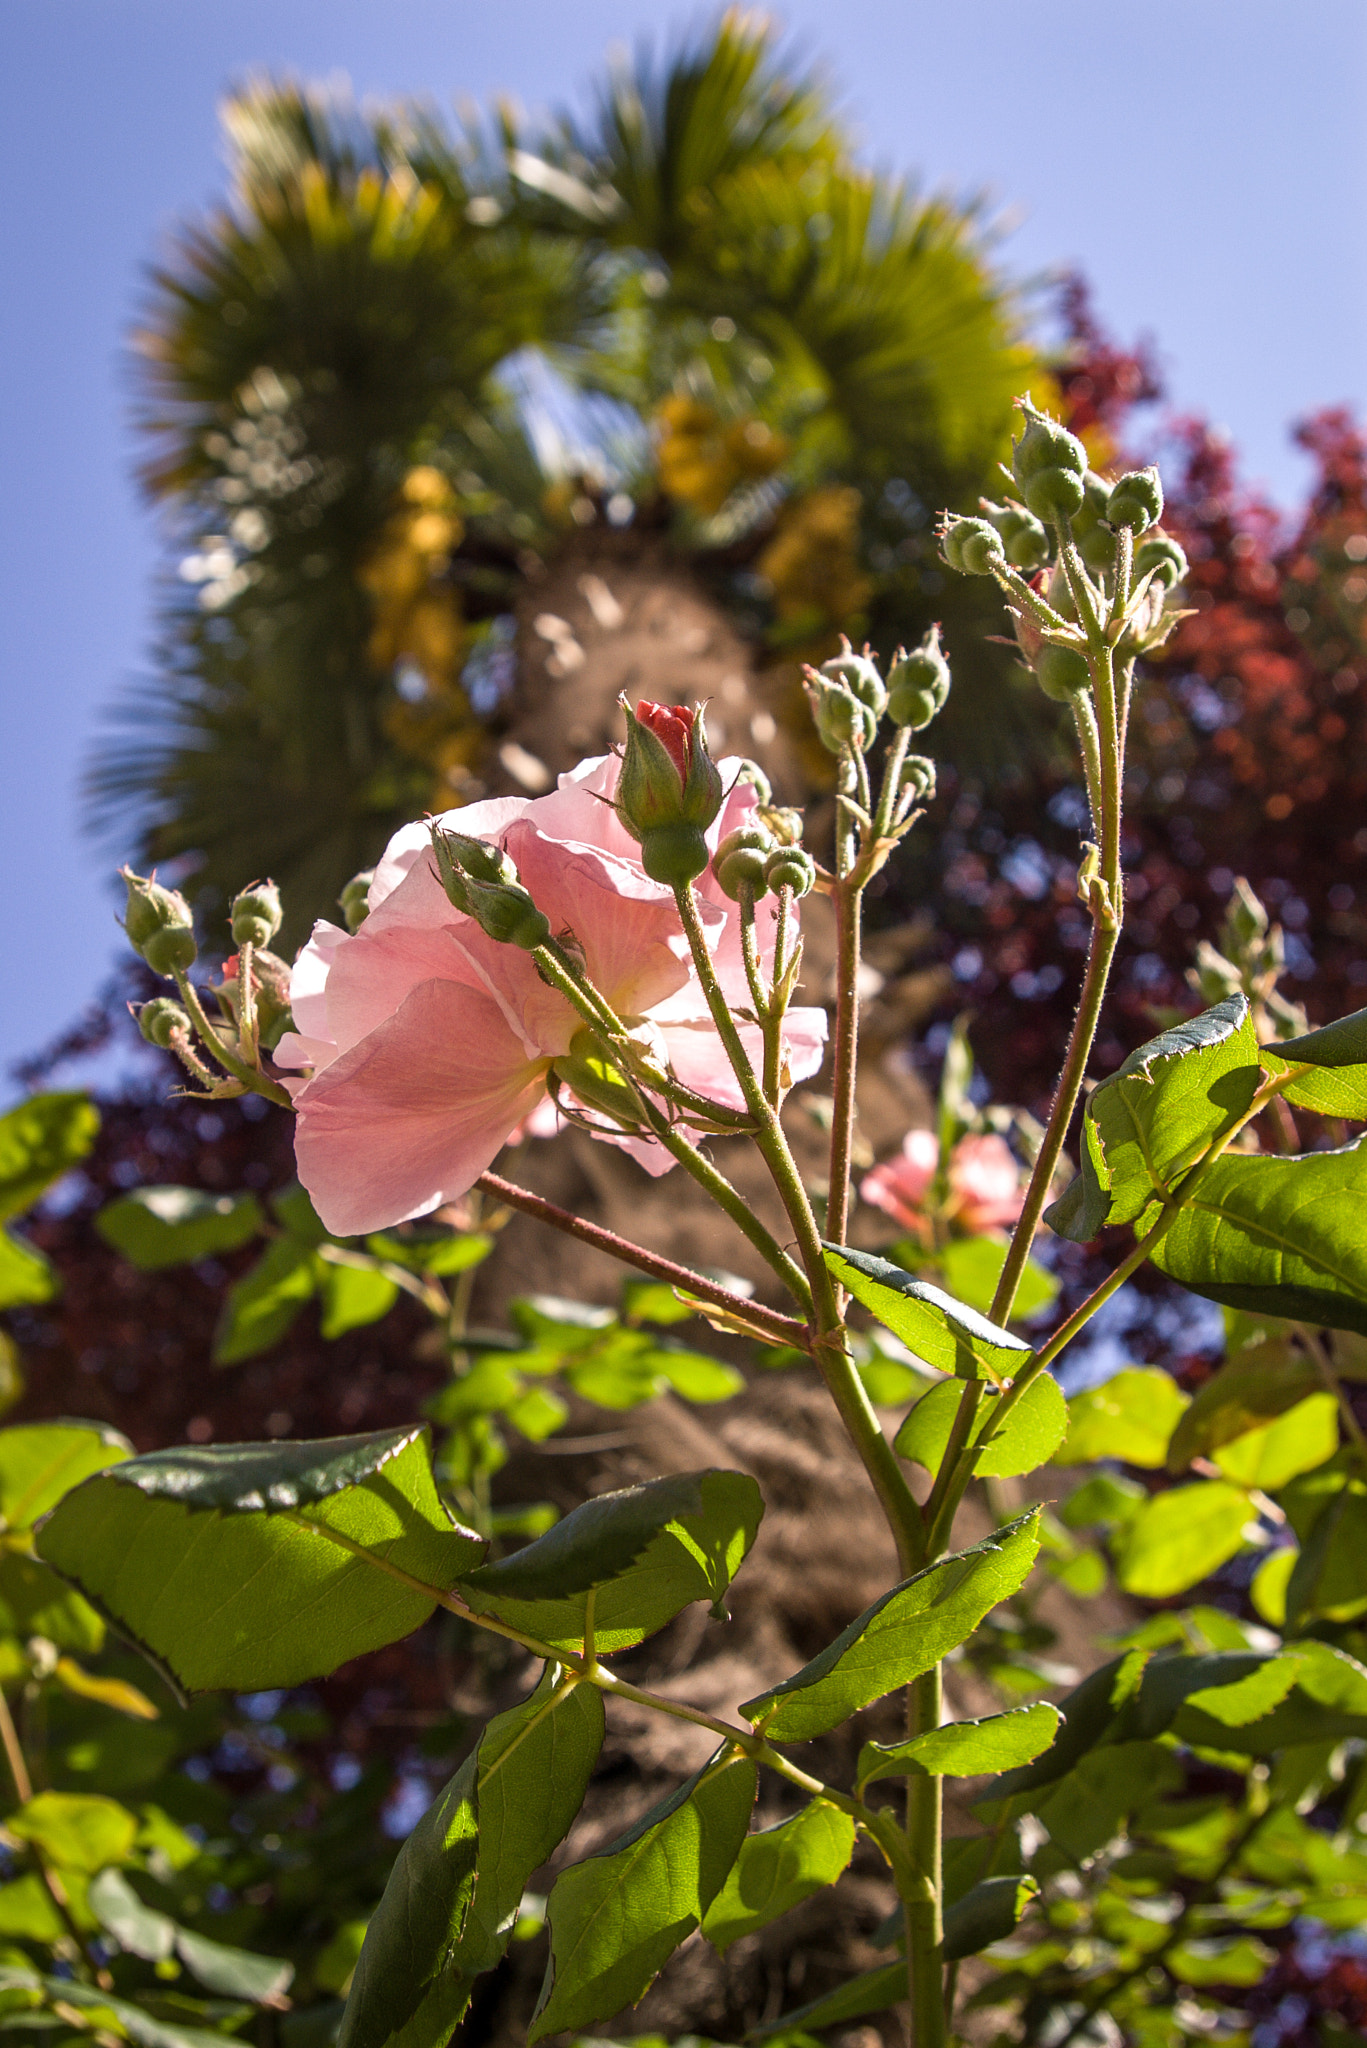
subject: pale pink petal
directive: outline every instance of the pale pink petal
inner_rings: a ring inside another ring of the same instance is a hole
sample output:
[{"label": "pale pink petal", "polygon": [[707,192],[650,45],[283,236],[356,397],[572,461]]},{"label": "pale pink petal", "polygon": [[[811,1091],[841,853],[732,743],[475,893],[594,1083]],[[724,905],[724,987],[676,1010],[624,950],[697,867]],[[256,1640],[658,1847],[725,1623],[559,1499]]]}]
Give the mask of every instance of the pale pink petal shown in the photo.
[{"label": "pale pink petal", "polygon": [[596,1139],[613,1145],[627,1154],[653,1178],[661,1177],[673,1169],[677,1161],[656,1139],[629,1136],[622,1133],[596,1129],[592,1134]]},{"label": "pale pink petal", "polygon": [[[330,1039],[315,1039],[291,1032],[285,1032],[271,1054],[273,1065],[287,1069],[324,1069],[337,1055],[337,1045]],[[285,1080],[286,1087],[301,1085]]]},{"label": "pale pink petal", "polygon": [[301,1177],[325,1226],[339,1235],[355,1235],[424,1214],[463,1195],[493,1160],[519,1122],[532,1111],[545,1089],[545,1064],[530,1060],[489,997],[454,983],[431,981],[411,990],[397,1013],[308,1084],[297,1101],[296,1157]]},{"label": "pale pink petal", "polygon": [[338,949],[348,943],[348,933],[329,922],[320,920],[315,923],[311,937],[299,953],[291,971],[290,996],[292,1017],[297,1030],[302,1036],[324,1042],[333,1036],[328,1021],[326,989],[330,971]]},{"label": "pale pink petal", "polygon": [[422,926],[367,919],[357,933],[335,948],[326,993],[327,1025],[339,1053],[348,1051],[395,1013],[413,988],[435,979],[475,987],[480,982],[457,935],[457,927],[469,923],[447,905],[444,923]]}]

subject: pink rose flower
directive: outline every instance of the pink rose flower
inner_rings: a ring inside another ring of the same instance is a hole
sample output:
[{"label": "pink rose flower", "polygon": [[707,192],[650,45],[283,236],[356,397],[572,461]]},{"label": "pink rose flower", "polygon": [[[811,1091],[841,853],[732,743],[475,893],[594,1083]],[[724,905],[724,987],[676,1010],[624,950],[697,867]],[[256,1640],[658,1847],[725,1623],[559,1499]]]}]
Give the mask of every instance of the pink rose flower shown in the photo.
[{"label": "pink rose flower", "polygon": [[935,1133],[918,1128],[907,1133],[899,1156],[873,1168],[860,1185],[861,1199],[881,1209],[908,1230],[918,1230],[923,1220],[921,1206],[938,1167],[939,1148]]},{"label": "pink rose flower", "polygon": [[1013,1226],[1025,1202],[1020,1166],[1004,1139],[994,1134],[966,1137],[956,1146],[950,1160],[948,1178],[956,1219],[967,1232],[979,1232]]},{"label": "pink rose flower", "polygon": [[[429,826],[420,821],[396,833],[374,873],[366,919],[354,936],[321,921],[296,963],[290,992],[296,1031],[280,1041],[277,1062],[313,1072],[292,1086],[297,1109],[296,1154],[300,1177],[328,1229],[349,1236],[422,1215],[465,1194],[519,1126],[546,1102],[551,1063],[566,1052],[582,1021],[566,999],[540,981],[529,953],[489,939],[474,921],[453,908],[432,869]],[[545,798],[494,800],[456,810],[438,822],[503,847],[556,935],[577,940],[591,978],[622,1017],[640,1021],[681,1083],[733,1108],[744,1104],[706,1007],[669,888],[650,880],[611,803],[621,764],[612,756],[583,763]],[[749,1006],[737,907],[718,891],[709,867],[696,889],[720,985],[734,1011]],[[788,1085],[817,1071],[825,1048],[825,1011],[798,1007],[785,1020]],[[731,790],[707,836],[710,845],[745,821],[757,800],[752,786],[735,782],[736,763],[726,763]],[[674,1163],[654,1140],[626,1140],[627,1149],[654,1173]],[[766,899],[756,914],[762,958],[772,963],[776,905]],[[759,1026],[741,1023],[741,1035],[757,1064],[762,1053]]]}]

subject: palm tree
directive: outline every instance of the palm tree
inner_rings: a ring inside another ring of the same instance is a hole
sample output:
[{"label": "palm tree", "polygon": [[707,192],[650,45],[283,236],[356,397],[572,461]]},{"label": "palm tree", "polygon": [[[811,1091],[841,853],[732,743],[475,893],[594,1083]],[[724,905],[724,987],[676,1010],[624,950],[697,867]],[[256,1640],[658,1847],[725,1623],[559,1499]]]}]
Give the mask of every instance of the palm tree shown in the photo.
[{"label": "palm tree", "polygon": [[[459,801],[509,773],[535,781],[537,722],[554,723],[546,696],[575,672],[579,700],[609,704],[620,675],[565,615],[576,606],[610,634],[613,580],[673,582],[738,644],[761,721],[789,698],[797,661],[827,652],[840,629],[890,642],[969,600],[943,589],[930,532],[934,508],[974,498],[1004,443],[1010,396],[1026,377],[1015,300],[990,267],[976,216],[862,170],[816,84],[787,74],[765,28],[731,16],[656,66],[646,57],[611,74],[589,119],[530,136],[507,111],[453,131],[410,106],[373,119],[297,85],[252,85],[228,107],[234,190],[222,212],[186,230],[153,285],[142,343],[145,486],[166,511],[180,568],[165,582],[158,677],[126,701],[89,777],[93,816],[145,859],[177,862],[207,908],[257,872],[284,884],[295,937],[400,822],[433,801]],[[1017,744],[1016,702],[992,659],[961,680],[961,734],[983,762]]]}]

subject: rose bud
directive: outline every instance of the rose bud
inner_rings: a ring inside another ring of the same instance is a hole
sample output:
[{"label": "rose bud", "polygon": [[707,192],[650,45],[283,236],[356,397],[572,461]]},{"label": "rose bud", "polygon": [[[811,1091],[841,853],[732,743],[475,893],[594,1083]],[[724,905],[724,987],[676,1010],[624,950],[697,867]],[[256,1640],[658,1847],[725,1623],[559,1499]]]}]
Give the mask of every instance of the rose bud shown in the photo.
[{"label": "rose bud", "polygon": [[723,894],[733,901],[739,901],[744,888],[749,887],[757,897],[766,894],[766,864],[775,844],[772,836],[761,824],[750,824],[735,829],[720,842],[712,861],[713,875]]},{"label": "rose bud", "polygon": [[641,845],[641,865],[651,879],[673,886],[685,886],[704,871],[710,858],[703,831],[716,819],[724,798],[721,776],[708,751],[702,706],[662,706],[642,699],[634,712],[624,696],[619,699],[627,719],[627,737],[615,807],[622,825]]},{"label": "rose bud", "polygon": [[928,757],[909,755],[903,764],[899,781],[899,791],[912,789],[916,803],[927,803],[935,797],[937,785],[936,768],[934,761]]},{"label": "rose bud", "polygon": [[239,946],[265,947],[280,929],[283,915],[279,892],[273,882],[267,880],[250,885],[236,896],[230,908],[231,929],[234,942]]},{"label": "rose bud", "polygon": [[149,1043],[163,1050],[169,1049],[175,1038],[182,1036],[188,1038],[191,1030],[190,1019],[180,1004],[167,997],[158,997],[139,1007],[135,1013],[141,1035]]},{"label": "rose bud", "polygon": [[1158,532],[1145,539],[1135,554],[1134,568],[1136,580],[1153,571],[1153,585],[1171,590],[1184,580],[1188,572],[1188,561],[1181,546],[1166,533]]},{"label": "rose bud", "polygon": [[899,650],[889,674],[889,713],[896,725],[918,732],[929,724],[943,707],[949,693],[951,678],[949,665],[940,647],[939,628],[938,624],[932,626],[918,647],[909,653]]},{"label": "rose bud", "polygon": [[1157,467],[1150,467],[1123,475],[1111,489],[1105,514],[1106,521],[1112,528],[1129,530],[1136,534],[1146,531],[1161,519],[1164,506],[1163,491]]},{"label": "rose bud", "polygon": [[775,893],[788,888],[797,899],[807,896],[816,884],[816,868],[813,859],[803,848],[781,844],[769,855],[765,869],[765,878],[769,889]]},{"label": "rose bud", "polygon": [[432,840],[440,880],[453,907],[474,919],[490,938],[531,951],[547,943],[551,935],[549,920],[537,909],[528,891],[521,884],[514,864],[504,851],[481,840],[433,825]]},{"label": "rose bud", "polygon": [[820,665],[820,674],[829,681],[842,686],[870,710],[876,719],[881,718],[887,704],[887,691],[875,660],[867,643],[862,654],[855,653],[847,636],[842,635],[842,652]]},{"label": "rose bud", "polygon": [[1084,480],[1084,498],[1072,522],[1073,538],[1085,566],[1095,574],[1113,570],[1118,556],[1118,540],[1107,523],[1111,494],[1108,485],[1100,477],[1090,474]]},{"label": "rose bud", "polygon": [[863,752],[872,744],[877,732],[878,717],[871,707],[842,684],[830,681],[821,672],[808,668],[806,672],[806,687],[818,736],[828,751],[837,754],[853,749]]},{"label": "rose bud", "polygon": [[1069,517],[1081,507],[1084,497],[1084,480],[1088,467],[1086,450],[1082,442],[1060,424],[1037,410],[1028,399],[1018,402],[1025,421],[1025,431],[1013,447],[1013,474],[1027,508],[1039,519],[1055,524],[1060,517]]},{"label": "rose bud", "polygon": [[1007,562],[1001,534],[989,521],[979,518],[948,518],[940,533],[942,556],[950,567],[963,573],[977,575],[989,575]]},{"label": "rose bud", "polygon": [[198,957],[190,907],[181,893],[167,889],[153,879],[141,878],[126,866],[119,871],[129,892],[123,925],[132,946],[156,973],[172,979],[176,972],[186,972]]},{"label": "rose bud", "polygon": [[345,886],[337,899],[348,933],[355,934],[368,913],[368,898],[370,886],[374,878],[374,869],[357,872]]},{"label": "rose bud", "polygon": [[1043,524],[1021,505],[1011,502],[1000,506],[984,498],[980,503],[983,514],[1001,535],[1008,564],[1026,573],[1038,570],[1047,562],[1049,555],[1049,540]]},{"label": "rose bud", "polygon": [[1088,662],[1082,653],[1074,648],[1048,644],[1042,646],[1034,662],[1034,673],[1044,694],[1055,701],[1064,702],[1091,689],[1092,677]]}]

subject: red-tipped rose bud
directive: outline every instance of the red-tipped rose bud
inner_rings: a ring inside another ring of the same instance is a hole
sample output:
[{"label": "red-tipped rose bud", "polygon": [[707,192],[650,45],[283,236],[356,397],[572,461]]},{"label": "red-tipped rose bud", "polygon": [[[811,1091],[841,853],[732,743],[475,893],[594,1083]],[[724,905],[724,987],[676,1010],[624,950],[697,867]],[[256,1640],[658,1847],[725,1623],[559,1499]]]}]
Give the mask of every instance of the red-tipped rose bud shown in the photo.
[{"label": "red-tipped rose bud", "polygon": [[120,870],[128,891],[124,928],[131,944],[155,973],[169,978],[192,967],[197,956],[191,910],[185,898],[177,891],[168,890],[153,879],[142,878],[126,867]]},{"label": "red-tipped rose bud", "polygon": [[724,798],[721,776],[707,748],[703,707],[663,706],[642,700],[634,711],[623,696],[620,700],[627,722],[627,739],[615,806],[624,828],[640,843],[642,867],[650,878],[672,886],[685,886],[704,871],[710,858],[703,831],[716,819]]}]

